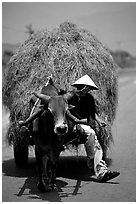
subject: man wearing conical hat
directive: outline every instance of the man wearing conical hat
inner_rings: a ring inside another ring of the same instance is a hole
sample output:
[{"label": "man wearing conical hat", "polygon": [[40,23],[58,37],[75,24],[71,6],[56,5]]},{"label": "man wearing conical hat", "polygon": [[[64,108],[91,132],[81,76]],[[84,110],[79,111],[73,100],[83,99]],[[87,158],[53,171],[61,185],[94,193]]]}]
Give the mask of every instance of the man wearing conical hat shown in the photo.
[{"label": "man wearing conical hat", "polygon": [[84,134],[87,135],[87,140],[85,144],[85,148],[87,155],[87,164],[90,169],[94,166],[94,171],[96,176],[99,181],[104,182],[114,178],[118,176],[120,173],[116,171],[112,172],[108,169],[106,164],[104,160],[102,159],[103,157],[103,152],[96,135],[95,132],[92,127],[95,125],[95,120],[101,126],[106,126],[105,122],[100,119],[96,113],[96,109],[95,102],[93,96],[89,92],[94,90],[98,90],[98,88],[91,78],[87,75],[85,75],[80,78],[74,83],[71,85],[76,88],[75,92],[68,102],[73,105],[75,106],[73,110],[71,113],[84,122],[84,124],[80,124],[79,127]]},{"label": "man wearing conical hat", "polygon": [[[67,117],[71,120],[78,125],[74,125],[74,131],[78,131],[82,134],[83,133],[87,139],[84,145],[87,155],[87,164],[90,169],[94,169],[95,174],[97,178],[100,182],[105,182],[118,176],[120,173],[116,171],[110,171],[107,167],[106,163],[105,162],[102,158],[103,158],[103,152],[96,135],[95,132],[92,127],[94,127],[95,123],[96,120],[100,126],[106,126],[105,122],[100,119],[96,113],[96,109],[95,102],[93,96],[89,92],[93,90],[98,90],[98,88],[93,81],[88,75],[84,75],[74,83],[73,82],[72,86],[75,87],[75,91],[70,95],[70,100],[69,98],[68,103],[74,106],[71,113],[68,109]],[[41,115],[43,111],[41,108],[38,112],[34,114],[29,118],[26,121],[20,122],[20,125],[26,125],[31,122],[40,115]],[[51,77],[49,82],[53,84]]]}]

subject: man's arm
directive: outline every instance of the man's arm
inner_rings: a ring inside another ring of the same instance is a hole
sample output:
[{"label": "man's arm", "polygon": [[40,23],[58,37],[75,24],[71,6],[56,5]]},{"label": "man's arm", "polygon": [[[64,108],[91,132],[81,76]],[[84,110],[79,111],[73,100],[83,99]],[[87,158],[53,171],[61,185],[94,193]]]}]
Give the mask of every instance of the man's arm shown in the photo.
[{"label": "man's arm", "polygon": [[67,114],[67,118],[76,124],[83,124],[88,125],[87,119],[82,119],[80,120],[71,114],[69,110],[68,110],[66,114]]}]

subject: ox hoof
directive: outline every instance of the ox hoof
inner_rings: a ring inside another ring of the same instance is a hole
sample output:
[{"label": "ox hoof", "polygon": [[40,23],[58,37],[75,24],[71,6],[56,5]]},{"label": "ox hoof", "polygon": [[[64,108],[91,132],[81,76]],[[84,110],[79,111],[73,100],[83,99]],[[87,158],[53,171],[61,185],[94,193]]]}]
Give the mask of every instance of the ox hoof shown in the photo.
[{"label": "ox hoof", "polygon": [[49,184],[47,184],[46,187],[46,192],[53,191],[54,190],[53,185]]},{"label": "ox hoof", "polygon": [[53,191],[53,190],[57,190],[56,184],[47,184],[46,187],[46,192]]},{"label": "ox hoof", "polygon": [[50,184],[50,185],[52,189],[53,190],[57,190],[57,188],[56,184]]},{"label": "ox hoof", "polygon": [[46,192],[46,190],[45,186],[42,182],[38,182],[37,187],[39,190],[39,191],[43,192]]}]

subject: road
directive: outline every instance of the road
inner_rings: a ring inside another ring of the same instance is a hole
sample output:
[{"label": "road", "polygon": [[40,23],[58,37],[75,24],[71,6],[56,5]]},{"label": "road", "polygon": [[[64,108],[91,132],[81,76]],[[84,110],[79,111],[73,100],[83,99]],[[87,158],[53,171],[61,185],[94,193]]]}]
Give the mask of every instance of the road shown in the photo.
[{"label": "road", "polygon": [[110,166],[111,170],[117,170],[121,172],[120,176],[105,183],[98,183],[91,177],[91,173],[86,166],[86,157],[84,156],[75,157],[71,156],[65,156],[60,158],[57,174],[57,181],[56,179],[57,188],[54,192],[44,193],[40,193],[37,189],[36,185],[37,181],[37,177],[33,148],[30,149],[30,156],[28,168],[22,169],[17,169],[14,164],[12,147],[9,147],[5,142],[5,134],[7,129],[8,119],[7,120],[8,115],[3,108],[3,132],[2,161],[3,159],[2,168],[3,175],[2,176],[2,202],[41,202],[45,201],[54,202],[136,202],[136,73],[134,69],[120,74],[119,83],[119,104],[116,119],[113,126],[114,144],[109,152],[112,159],[112,163]]}]

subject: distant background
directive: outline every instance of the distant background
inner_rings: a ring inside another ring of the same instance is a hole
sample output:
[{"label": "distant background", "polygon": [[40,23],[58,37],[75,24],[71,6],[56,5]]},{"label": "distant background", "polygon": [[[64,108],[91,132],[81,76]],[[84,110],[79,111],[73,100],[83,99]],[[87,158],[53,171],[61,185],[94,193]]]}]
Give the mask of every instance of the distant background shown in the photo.
[{"label": "distant background", "polygon": [[36,30],[44,28],[48,28],[50,29],[57,26],[66,20],[70,20],[70,21],[75,23],[79,26],[83,27],[89,30],[98,37],[100,41],[111,49],[115,50],[120,48],[130,52],[131,54],[135,55],[136,53],[136,2],[127,2],[123,3],[119,2],[106,2],[108,3],[102,2],[103,3],[97,2],[98,3],[92,2],[85,3],[83,2],[50,2],[43,2],[39,3],[35,2],[30,3],[28,2],[20,2],[22,3],[14,2],[2,2],[2,38],[3,42],[10,43],[21,43],[25,40],[27,36],[25,26],[31,24],[35,31]]},{"label": "distant background", "polygon": [[118,62],[120,67],[126,67],[126,64],[133,65],[136,54],[136,2],[70,2],[9,2],[2,2],[2,41],[3,45],[2,49],[3,53],[3,66],[5,66],[7,62],[10,58],[16,48],[28,38],[28,31],[36,31],[44,28],[51,29],[58,26],[65,21],[68,20],[76,24],[80,27],[87,29],[93,33],[98,39],[100,41],[110,50],[114,57]]}]

